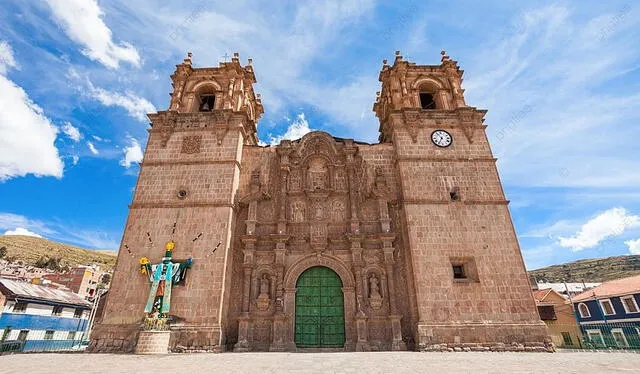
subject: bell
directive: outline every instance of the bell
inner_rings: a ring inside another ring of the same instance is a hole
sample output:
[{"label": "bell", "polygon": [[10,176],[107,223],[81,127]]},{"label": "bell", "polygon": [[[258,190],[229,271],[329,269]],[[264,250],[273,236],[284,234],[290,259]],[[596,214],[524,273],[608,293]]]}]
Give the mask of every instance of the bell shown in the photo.
[{"label": "bell", "polygon": [[205,101],[201,108],[202,111],[209,111],[209,106],[207,101]]}]

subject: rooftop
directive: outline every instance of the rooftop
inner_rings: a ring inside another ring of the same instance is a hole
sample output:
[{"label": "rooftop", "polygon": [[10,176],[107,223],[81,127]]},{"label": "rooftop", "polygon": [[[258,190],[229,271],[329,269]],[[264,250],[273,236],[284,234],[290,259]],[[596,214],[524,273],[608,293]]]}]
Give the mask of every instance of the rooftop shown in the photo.
[{"label": "rooftop", "polygon": [[91,304],[78,295],[72,292],[53,288],[5,278],[0,278],[0,291],[9,298],[27,299],[37,301],[37,300],[67,304],[78,306],[82,306],[89,307]]},{"label": "rooftop", "polygon": [[640,293],[640,275],[634,276],[605,282],[598,286],[582,293],[572,298],[574,302],[613,296],[636,293]]}]

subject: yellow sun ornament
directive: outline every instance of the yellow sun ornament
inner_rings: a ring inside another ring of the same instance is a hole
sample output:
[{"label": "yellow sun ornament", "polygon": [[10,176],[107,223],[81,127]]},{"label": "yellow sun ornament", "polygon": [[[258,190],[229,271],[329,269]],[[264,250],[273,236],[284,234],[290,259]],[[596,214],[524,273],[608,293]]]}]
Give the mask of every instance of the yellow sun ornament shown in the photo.
[{"label": "yellow sun ornament", "polygon": [[143,257],[139,260],[140,268],[140,272],[143,274],[147,274],[147,264],[151,263],[150,262],[148,258],[144,257]]},{"label": "yellow sun ornament", "polygon": [[175,247],[175,243],[171,240],[169,241],[168,241],[165,247],[166,250],[168,251],[172,251]]}]

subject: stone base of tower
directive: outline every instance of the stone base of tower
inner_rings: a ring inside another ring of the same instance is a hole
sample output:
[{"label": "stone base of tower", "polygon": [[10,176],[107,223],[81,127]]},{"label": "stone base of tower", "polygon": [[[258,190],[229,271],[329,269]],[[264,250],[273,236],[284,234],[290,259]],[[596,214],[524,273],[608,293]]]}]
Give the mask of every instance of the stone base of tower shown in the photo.
[{"label": "stone base of tower", "polygon": [[107,353],[130,353],[134,352],[140,331],[140,324],[96,324],[91,334],[91,340],[87,350],[88,352]]},{"label": "stone base of tower", "polygon": [[[141,328],[140,324],[97,324],[91,334],[91,341],[87,349],[88,352],[101,353],[134,353],[141,337]],[[219,352],[224,350],[224,346],[220,345],[220,338],[221,330],[219,325],[207,326],[203,325],[193,326],[172,326],[168,343],[168,352]]]},{"label": "stone base of tower", "polygon": [[444,323],[440,324],[426,323],[419,323],[417,327],[417,340],[416,349],[422,351],[518,351],[541,352],[553,352],[555,349],[548,333],[546,325],[541,321],[529,323]]}]

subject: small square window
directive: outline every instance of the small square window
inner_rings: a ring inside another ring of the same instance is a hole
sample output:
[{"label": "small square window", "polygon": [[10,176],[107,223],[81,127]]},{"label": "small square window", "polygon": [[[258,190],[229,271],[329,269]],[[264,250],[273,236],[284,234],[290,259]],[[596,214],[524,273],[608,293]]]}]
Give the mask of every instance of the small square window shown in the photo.
[{"label": "small square window", "polygon": [[479,280],[478,274],[476,266],[475,261],[472,257],[450,257],[451,267],[454,281],[474,282],[478,282]]},{"label": "small square window", "polygon": [[67,340],[74,340],[75,338],[75,333],[76,335],[75,331],[69,331],[67,338]]},{"label": "small square window", "polygon": [[454,279],[466,279],[466,277],[464,269],[464,265],[458,264],[460,265],[453,265],[453,271]]},{"label": "small square window", "polygon": [[44,340],[51,340],[53,339],[54,331],[55,330],[47,330],[45,333]]},{"label": "small square window", "polygon": [[27,307],[27,303],[23,302],[16,302],[13,307],[13,310],[11,310],[15,313],[23,313],[26,311]]},{"label": "small square window", "polygon": [[58,316],[62,315],[63,309],[63,307],[61,306],[54,306],[52,311],[52,315],[54,316]]},{"label": "small square window", "polygon": [[563,340],[564,345],[568,346],[572,346],[573,344],[571,336],[569,332],[561,332]]}]

